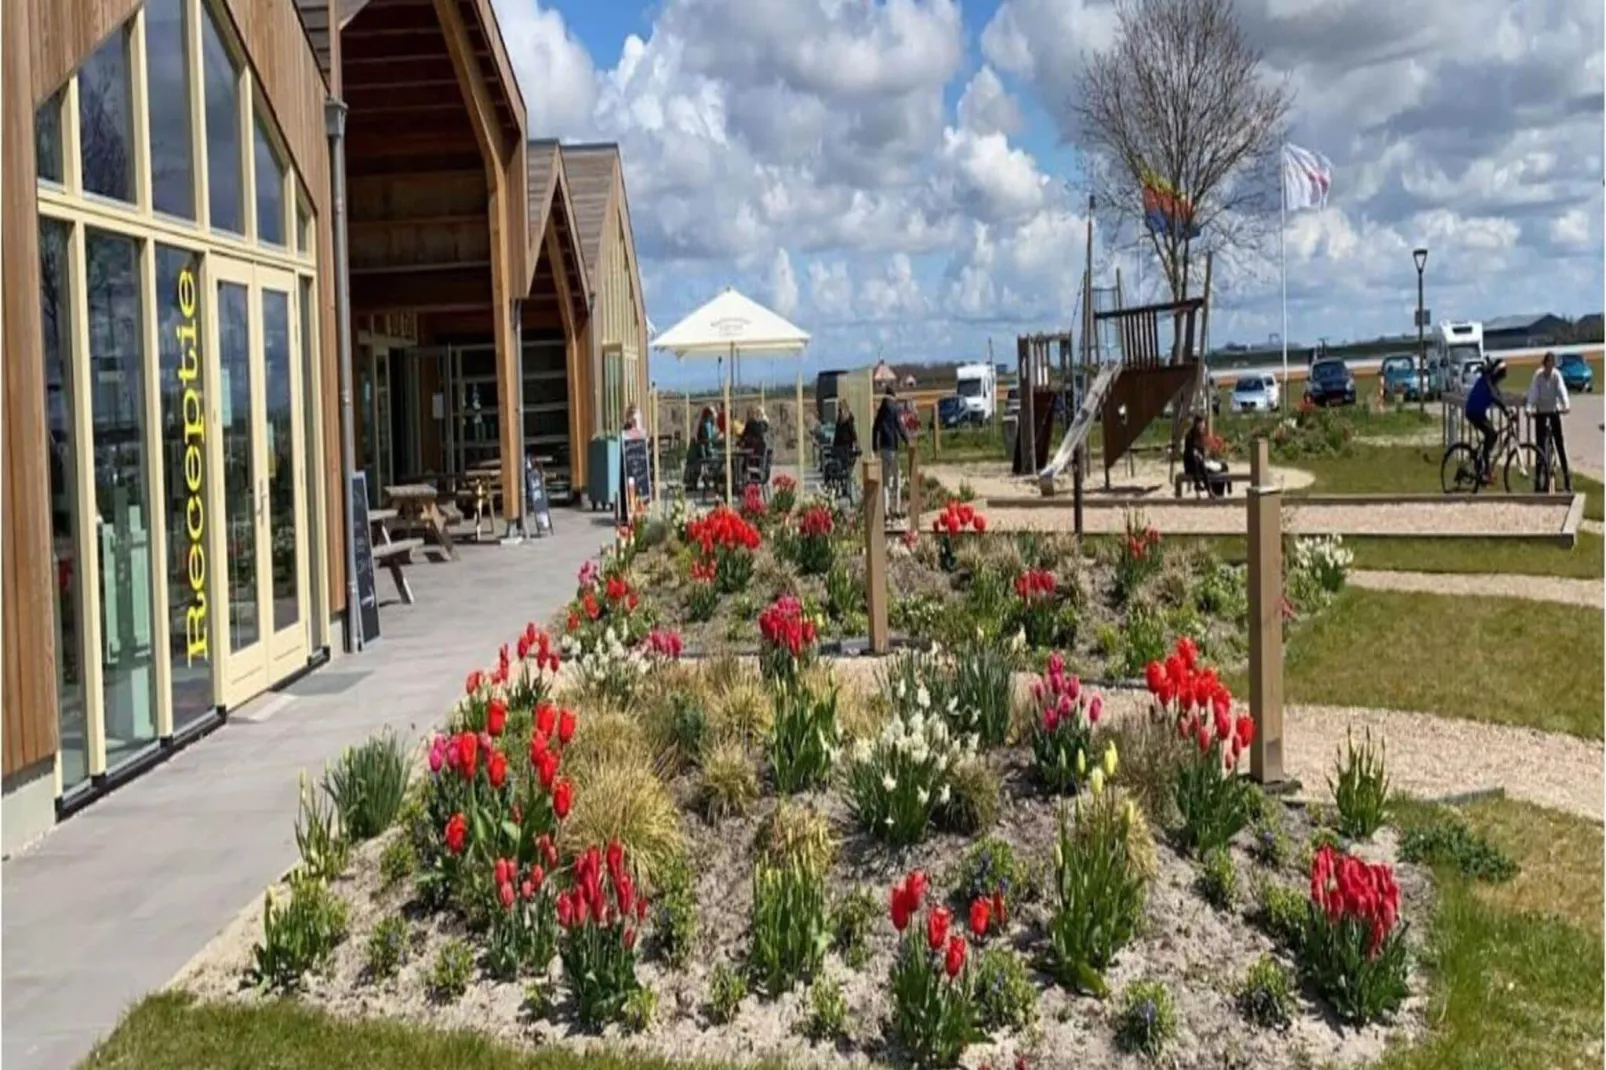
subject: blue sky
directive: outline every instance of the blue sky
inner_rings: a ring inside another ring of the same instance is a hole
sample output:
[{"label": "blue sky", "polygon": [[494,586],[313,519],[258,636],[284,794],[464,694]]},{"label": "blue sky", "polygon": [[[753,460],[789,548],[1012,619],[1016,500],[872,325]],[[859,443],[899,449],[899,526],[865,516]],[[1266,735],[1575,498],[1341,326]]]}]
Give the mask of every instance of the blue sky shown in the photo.
[{"label": "blue sky", "polygon": [[[805,369],[891,361],[939,361],[1013,352],[1015,334],[1071,327],[1084,258],[1085,204],[1078,154],[1062,136],[1084,56],[1108,47],[1116,31],[1107,0],[664,0],[652,5],[494,0],[537,135],[620,142],[650,316],[661,330],[729,284],[789,316],[814,335]],[[1429,246],[1428,299],[1438,317],[1479,318],[1550,311],[1574,316],[1602,308],[1602,12],[1598,0],[1560,0],[1515,6],[1496,0],[1322,0],[1238,0],[1243,31],[1264,57],[1264,76],[1292,87],[1291,136],[1333,160],[1333,193],[1327,210],[1292,216],[1287,232],[1289,337],[1298,342],[1407,332],[1416,298],[1411,248]],[[1210,341],[1262,342],[1282,329],[1275,241],[1217,280]],[[1095,277],[1107,284],[1119,267],[1129,300],[1158,297],[1156,264],[1096,240]],[[668,384],[688,374],[666,359],[654,363]]]}]

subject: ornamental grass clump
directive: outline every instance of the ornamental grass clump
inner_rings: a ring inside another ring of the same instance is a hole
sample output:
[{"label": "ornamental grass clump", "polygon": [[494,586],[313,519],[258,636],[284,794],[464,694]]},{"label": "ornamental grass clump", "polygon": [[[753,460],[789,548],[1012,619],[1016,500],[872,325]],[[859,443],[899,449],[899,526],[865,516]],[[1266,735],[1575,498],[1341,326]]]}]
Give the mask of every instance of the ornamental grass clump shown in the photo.
[{"label": "ornamental grass clump", "polygon": [[759,614],[758,621],[761,641],[759,662],[762,676],[768,682],[778,685],[794,685],[802,670],[814,661],[818,636],[818,624],[806,613],[800,600],[791,594],[777,599]]},{"label": "ornamental grass clump", "polygon": [[985,533],[987,526],[986,517],[969,504],[952,498],[933,522],[933,531],[937,535],[939,567],[945,572],[953,572],[957,568],[959,537],[968,532]]},{"label": "ornamental grass clump", "polygon": [[564,980],[572,995],[581,1025],[593,1029],[620,1019],[640,984],[636,975],[636,951],[638,928],[649,910],[647,897],[638,893],[627,867],[624,848],[615,841],[604,851],[593,845],[579,855],[573,863],[570,888],[557,896],[556,906]]},{"label": "ornamental grass clump", "polygon": [[948,805],[952,791],[951,778],[956,765],[976,755],[975,736],[956,736],[929,705],[921,705],[917,699],[912,710],[902,704],[887,721],[877,741],[858,743],[848,777],[850,804],[865,830],[892,846],[907,846],[923,840],[934,815]]},{"label": "ornamental grass clump", "polygon": [[1064,986],[1100,997],[1107,992],[1102,972],[1111,965],[1119,951],[1131,941],[1142,915],[1148,882],[1135,841],[1147,832],[1134,805],[1103,787],[1102,777],[1090,778],[1090,792],[1060,810],[1054,856],[1055,909],[1048,926],[1048,966],[1055,979]]},{"label": "ornamental grass clump", "polygon": [[400,812],[407,793],[412,756],[394,734],[387,730],[354,748],[348,748],[324,776],[323,787],[339,815],[341,831],[355,841],[366,841],[388,829]]},{"label": "ornamental grass clump", "polygon": [[1151,661],[1145,670],[1148,689],[1160,711],[1172,718],[1178,737],[1194,741],[1193,753],[1181,763],[1176,782],[1176,801],[1182,824],[1181,841],[1201,856],[1215,848],[1223,847],[1252,820],[1257,810],[1254,785],[1236,774],[1240,756],[1253,740],[1254,722],[1248,715],[1231,718],[1231,694],[1212,669],[1199,666],[1197,646],[1185,637],[1164,662]]},{"label": "ornamental grass clump", "polygon": [[798,521],[798,536],[794,549],[795,558],[800,571],[805,575],[824,575],[830,568],[834,559],[833,535],[835,528],[833,513],[826,505],[812,505],[802,511]]},{"label": "ornamental grass clump", "polygon": [[[927,878],[917,869],[890,891],[890,920],[901,937],[891,973],[893,1011],[890,1024],[892,1039],[905,1049],[917,1067],[955,1066],[968,1045],[985,1038],[980,1028],[967,962],[970,947],[964,935],[954,927],[951,912],[943,905],[926,905]],[[918,922],[924,909],[924,925]]]},{"label": "ornamental grass clump", "polygon": [[1386,766],[1386,747],[1381,743],[1374,747],[1369,727],[1361,748],[1355,746],[1352,732],[1346,732],[1346,749],[1339,757],[1336,768],[1336,778],[1329,777],[1328,783],[1337,807],[1339,831],[1351,839],[1367,840],[1386,822],[1388,814],[1389,782]]},{"label": "ornamental grass clump", "polygon": [[1399,890],[1391,868],[1384,863],[1369,863],[1325,845],[1315,854],[1310,875],[1310,896],[1300,940],[1300,967],[1308,982],[1328,1000],[1342,1019],[1363,1024],[1389,1018],[1402,1005],[1408,993],[1408,960],[1404,925],[1399,916]]},{"label": "ornamental grass clump", "polygon": [[[1067,794],[1080,790],[1101,761],[1093,755],[1092,733],[1102,715],[1103,699],[1084,690],[1076,676],[1066,672],[1064,657],[1057,652],[1050,656],[1046,671],[1033,686],[1032,695],[1038,712],[1032,723],[1030,738],[1035,773],[1044,785],[1055,794]],[[1103,775],[1113,775],[1113,768]]]},{"label": "ornamental grass clump", "polygon": [[829,923],[824,870],[796,856],[772,862],[762,858],[755,862],[750,927],[752,941],[749,958],[750,969],[759,987],[773,999],[819,971],[833,936]]}]

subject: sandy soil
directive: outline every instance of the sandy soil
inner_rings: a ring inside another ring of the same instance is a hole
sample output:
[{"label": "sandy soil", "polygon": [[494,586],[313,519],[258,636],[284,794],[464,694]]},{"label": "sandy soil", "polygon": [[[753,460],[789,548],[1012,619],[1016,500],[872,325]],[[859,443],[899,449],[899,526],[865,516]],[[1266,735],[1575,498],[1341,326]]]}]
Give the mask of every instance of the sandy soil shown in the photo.
[{"label": "sandy soil", "polygon": [[1600,580],[1518,575],[1471,575],[1386,571],[1355,570],[1349,574],[1348,583],[1363,588],[1469,596],[1498,596],[1560,603],[1592,608],[1606,608],[1606,593]]},{"label": "sandy soil", "polygon": [[[1036,477],[1015,476],[1004,461],[972,464],[923,466],[922,471],[937,479],[951,490],[957,491],[962,484],[968,485],[979,498],[1039,497],[1039,486]],[[1084,489],[1089,502],[1116,496],[1123,498],[1139,497],[1170,501],[1175,499],[1170,468],[1165,462],[1146,458],[1121,461],[1111,472],[1111,487],[1106,491],[1101,477],[1095,472]],[[1309,487],[1315,481],[1312,474],[1303,470],[1273,466],[1272,473],[1277,483],[1287,491]],[[1067,475],[1056,481],[1056,491],[1069,494],[1073,485]]]}]

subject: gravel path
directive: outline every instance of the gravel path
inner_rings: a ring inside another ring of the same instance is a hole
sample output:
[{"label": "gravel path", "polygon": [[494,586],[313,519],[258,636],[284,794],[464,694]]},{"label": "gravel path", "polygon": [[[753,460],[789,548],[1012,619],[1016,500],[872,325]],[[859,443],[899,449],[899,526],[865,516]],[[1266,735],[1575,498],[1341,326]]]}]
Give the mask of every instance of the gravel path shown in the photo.
[{"label": "gravel path", "polygon": [[1349,576],[1349,583],[1362,588],[1467,596],[1497,596],[1567,604],[1590,608],[1606,608],[1606,598],[1601,581],[1538,576],[1514,575],[1441,574],[1399,571],[1354,570]]},{"label": "gravel path", "polygon": [[[956,492],[964,483],[980,498],[1041,497],[1036,476],[1015,476],[1007,464],[1000,462],[982,462],[962,465],[935,464],[922,467],[922,471]],[[1104,491],[1102,478],[1095,467],[1084,489],[1088,500],[1094,502],[1109,495],[1150,498],[1160,501],[1176,500],[1169,467],[1164,461],[1142,459],[1131,462],[1122,459],[1111,472],[1111,491]],[[1314,475],[1304,470],[1273,466],[1271,475],[1284,490],[1304,489],[1314,484]],[[1072,489],[1072,478],[1066,475],[1056,481],[1057,492],[1068,497]],[[1247,481],[1247,469],[1238,465],[1239,481]]]},{"label": "gravel path", "polygon": [[[1284,503],[1284,531],[1297,534],[1393,535],[1521,533],[1543,535],[1560,533],[1567,506],[1563,504],[1528,504],[1471,498],[1463,500],[1361,505],[1305,505],[1292,498]],[[1236,504],[1205,507],[1175,506],[1158,503],[1143,508],[1144,519],[1165,534],[1244,534],[1246,522],[1241,498]],[[1074,523],[1069,500],[1063,507],[989,507],[985,510],[990,530],[1070,531]],[[1117,508],[1099,508],[1092,502],[1084,511],[1084,525],[1088,532],[1104,533],[1124,531],[1125,511]],[[923,529],[927,528],[934,514],[925,518]]]},{"label": "gravel path", "polygon": [[1579,530],[1595,534],[1601,534],[1606,531],[1606,526],[1603,526],[1602,522],[1588,519],[1582,519],[1579,523]]}]

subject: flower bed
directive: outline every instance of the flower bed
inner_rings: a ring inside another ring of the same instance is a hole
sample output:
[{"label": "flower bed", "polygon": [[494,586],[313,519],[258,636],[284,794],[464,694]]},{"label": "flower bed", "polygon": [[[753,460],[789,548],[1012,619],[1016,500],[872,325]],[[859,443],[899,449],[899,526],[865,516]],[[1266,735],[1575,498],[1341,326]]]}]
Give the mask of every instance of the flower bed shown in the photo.
[{"label": "flower bed", "polygon": [[[296,831],[304,862],[290,895],[274,890],[269,911],[249,911],[181,980],[201,996],[256,999],[284,989],[343,1015],[383,1015],[478,1030],[513,1042],[586,1046],[622,1041],[674,1058],[1043,1066],[1118,1065],[1125,1051],[1159,1052],[1187,1066],[1351,1064],[1377,1056],[1390,1032],[1417,1028],[1409,927],[1428,894],[1423,871],[1394,862],[1390,840],[1352,846],[1231,775],[1248,736],[1219,680],[1191,643],[1170,651],[1151,671],[1153,695],[1091,692],[1056,656],[1014,724],[996,727],[997,689],[1025,694],[1022,680],[975,675],[973,652],[903,655],[871,678],[851,665],[813,662],[800,605],[779,601],[768,614],[769,678],[734,660],[680,664],[667,632],[648,631],[639,648],[658,663],[623,700],[607,681],[555,661],[554,645],[534,629],[492,669],[472,676],[444,731],[429,740],[404,805],[393,761],[345,758],[326,782],[336,819],[311,790]],[[352,809],[370,781],[387,786],[388,812],[359,824]],[[355,844],[348,828],[380,829],[396,826]],[[1310,982],[1297,994],[1283,982],[1297,972]]]}]

